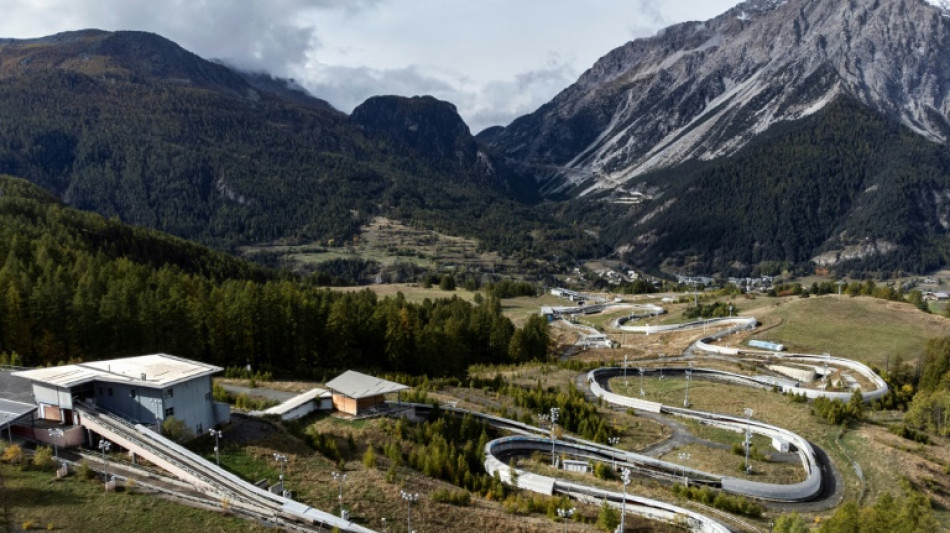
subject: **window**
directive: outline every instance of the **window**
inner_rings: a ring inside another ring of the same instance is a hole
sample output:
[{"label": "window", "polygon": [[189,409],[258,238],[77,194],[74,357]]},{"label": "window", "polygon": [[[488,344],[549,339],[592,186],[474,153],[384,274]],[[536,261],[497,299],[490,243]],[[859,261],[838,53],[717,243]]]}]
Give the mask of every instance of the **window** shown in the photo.
[{"label": "window", "polygon": [[166,391],[168,399],[169,398],[173,398],[174,396],[174,392],[173,388],[170,388]]},{"label": "window", "polygon": [[130,397],[134,399],[135,397],[136,399],[136,389],[131,389],[130,392]]},{"label": "window", "polygon": [[165,409],[165,418],[174,416],[174,407],[169,407]]}]

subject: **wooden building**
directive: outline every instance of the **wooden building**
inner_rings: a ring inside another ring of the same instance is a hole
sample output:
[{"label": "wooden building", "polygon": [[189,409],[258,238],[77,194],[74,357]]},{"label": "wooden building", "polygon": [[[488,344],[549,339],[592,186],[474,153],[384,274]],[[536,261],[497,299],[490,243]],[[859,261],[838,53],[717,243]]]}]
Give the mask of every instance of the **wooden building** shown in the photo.
[{"label": "wooden building", "polygon": [[338,411],[355,416],[366,412],[384,404],[386,394],[397,393],[408,388],[407,386],[350,370],[331,380],[325,384],[332,392],[333,407]]}]

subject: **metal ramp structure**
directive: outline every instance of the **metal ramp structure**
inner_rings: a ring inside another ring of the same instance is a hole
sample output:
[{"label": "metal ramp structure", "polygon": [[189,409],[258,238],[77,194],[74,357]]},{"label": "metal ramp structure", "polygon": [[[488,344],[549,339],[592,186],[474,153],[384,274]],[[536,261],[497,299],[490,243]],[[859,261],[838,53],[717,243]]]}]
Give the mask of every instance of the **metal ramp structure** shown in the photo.
[{"label": "metal ramp structure", "polygon": [[286,523],[332,529],[355,533],[372,533],[372,530],[336,516],[310,507],[283,496],[271,493],[239,477],[142,425],[134,425],[121,418],[90,405],[76,406],[83,426],[122,447],[162,468],[193,487],[197,491],[256,515],[265,517],[277,524]]}]

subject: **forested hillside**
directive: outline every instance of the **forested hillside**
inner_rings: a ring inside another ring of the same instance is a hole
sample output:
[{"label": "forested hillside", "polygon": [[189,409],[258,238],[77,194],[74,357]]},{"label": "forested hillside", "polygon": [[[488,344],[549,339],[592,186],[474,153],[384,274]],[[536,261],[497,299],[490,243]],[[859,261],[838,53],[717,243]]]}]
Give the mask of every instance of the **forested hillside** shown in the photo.
[{"label": "forested hillside", "polygon": [[[70,205],[228,250],[237,245],[275,241],[341,244],[357,235],[359,227],[378,214],[480,240],[486,248],[515,253],[571,256],[593,254],[594,240],[575,229],[562,230],[522,200],[530,199],[530,191],[518,177],[478,147],[456,113],[453,120],[463,128],[453,134],[468,151],[467,157],[428,151],[429,139],[406,143],[398,135],[428,121],[445,122],[446,105],[413,106],[408,99],[394,99],[412,121],[392,124],[393,117],[368,110],[357,123],[318,100],[267,89],[275,84],[251,83],[226,67],[205,61],[158,36],[137,32],[81,31],[28,41],[0,41],[0,171],[41,185]],[[437,141],[440,132],[424,129]]]},{"label": "forested hillside", "polygon": [[16,178],[0,177],[0,352],[16,353],[20,365],[46,365],[68,360],[93,359],[156,352],[166,352],[223,366],[251,366],[279,375],[322,376],[324,369],[365,368],[433,375],[463,375],[471,363],[497,363],[545,357],[547,346],[547,325],[537,316],[519,331],[502,315],[499,300],[489,297],[474,306],[457,298],[413,304],[401,298],[380,300],[371,292],[335,293],[288,274],[280,277],[221,253],[149,230],[134,229],[96,215],[65,207],[36,187]]},{"label": "forested hillside", "polygon": [[751,272],[762,264],[776,262],[801,265],[805,273],[815,267],[808,262],[818,254],[829,253],[827,266],[843,275],[877,271],[926,272],[950,261],[950,151],[850,100],[839,100],[811,118],[774,127],[733,157],[692,163],[649,175],[630,188],[646,192],[651,198],[635,207],[588,200],[577,201],[564,215],[568,220],[600,218],[600,237],[615,247],[629,249],[628,258],[635,264],[677,272]]}]

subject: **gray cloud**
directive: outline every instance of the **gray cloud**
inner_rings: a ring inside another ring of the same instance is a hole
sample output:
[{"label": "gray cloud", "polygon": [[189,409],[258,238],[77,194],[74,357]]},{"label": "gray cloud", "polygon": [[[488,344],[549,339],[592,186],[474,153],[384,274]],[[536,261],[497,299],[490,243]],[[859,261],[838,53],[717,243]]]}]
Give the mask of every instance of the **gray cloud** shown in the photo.
[{"label": "gray cloud", "polygon": [[[291,76],[306,63],[307,55],[320,46],[316,28],[307,22],[306,13],[322,10],[337,10],[353,16],[363,10],[374,8],[384,0],[232,0],[221,2],[202,0],[100,0],[89,2],[70,0],[49,0],[45,2],[18,2],[4,13],[8,23],[20,32],[36,26],[35,36],[61,31],[85,28],[98,28],[110,30],[131,29],[157,33],[204,57],[221,59],[243,68],[264,71],[283,76]],[[54,12],[56,16],[55,24],[63,25],[54,29],[48,19]]]}]

